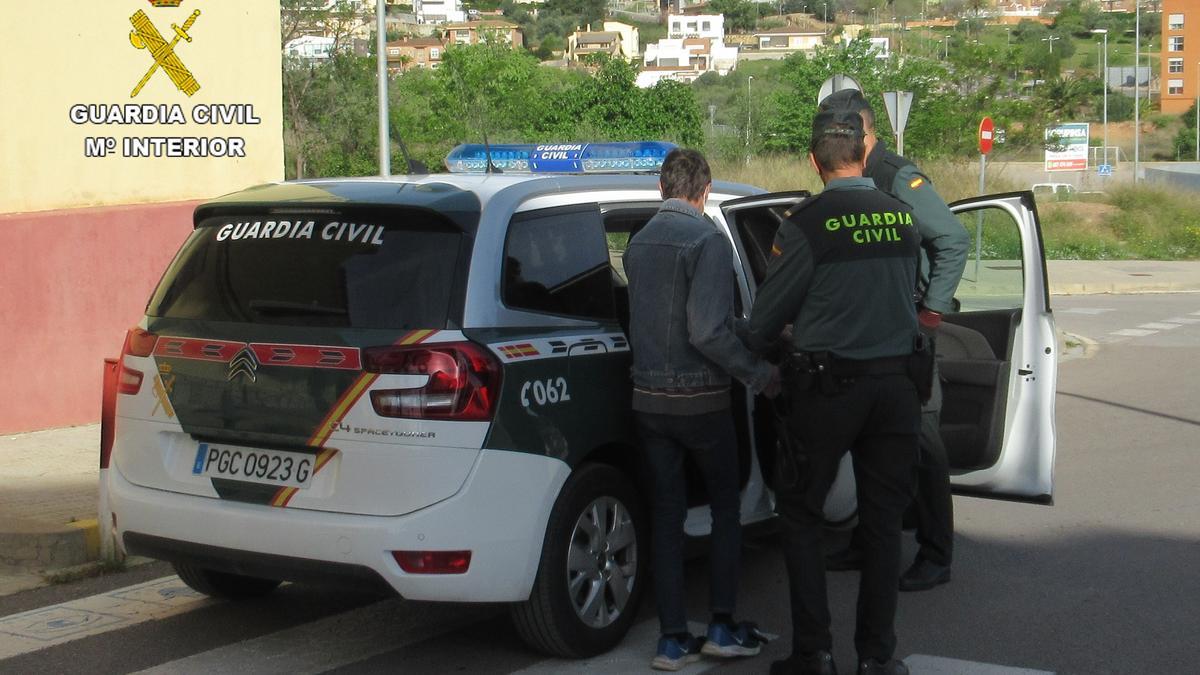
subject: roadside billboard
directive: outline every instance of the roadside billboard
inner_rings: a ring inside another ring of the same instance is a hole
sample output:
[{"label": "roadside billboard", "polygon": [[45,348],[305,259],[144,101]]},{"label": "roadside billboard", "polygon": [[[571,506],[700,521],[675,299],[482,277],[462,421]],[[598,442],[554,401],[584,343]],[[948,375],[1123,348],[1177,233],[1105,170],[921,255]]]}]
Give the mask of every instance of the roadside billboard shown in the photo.
[{"label": "roadside billboard", "polygon": [[1045,131],[1045,171],[1086,171],[1088,167],[1089,123],[1067,123],[1047,127]]}]

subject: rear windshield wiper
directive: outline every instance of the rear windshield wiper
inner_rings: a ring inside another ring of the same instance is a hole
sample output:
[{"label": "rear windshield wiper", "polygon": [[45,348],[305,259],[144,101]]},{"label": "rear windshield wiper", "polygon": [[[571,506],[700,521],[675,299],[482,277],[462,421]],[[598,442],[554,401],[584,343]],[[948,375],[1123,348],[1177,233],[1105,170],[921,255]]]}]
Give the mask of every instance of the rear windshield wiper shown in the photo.
[{"label": "rear windshield wiper", "polygon": [[348,314],[347,310],[343,308],[296,302],[269,300],[253,300],[249,302],[249,308],[261,314],[315,315],[331,315],[344,316]]}]

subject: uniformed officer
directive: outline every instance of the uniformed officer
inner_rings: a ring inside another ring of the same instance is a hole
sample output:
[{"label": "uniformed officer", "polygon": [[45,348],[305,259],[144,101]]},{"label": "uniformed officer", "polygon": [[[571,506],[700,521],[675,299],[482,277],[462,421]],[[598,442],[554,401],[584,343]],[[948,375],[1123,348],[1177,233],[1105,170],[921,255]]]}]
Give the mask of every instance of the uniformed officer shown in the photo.
[{"label": "uniformed officer", "polygon": [[872,180],[861,177],[865,160],[863,121],[856,112],[819,112],[814,122],[810,159],[826,186],[823,192],[788,211],[778,231],[766,275],[754,302],[746,335],[753,348],[767,350],[789,322],[792,326],[787,434],[780,457],[776,496],[784,533],[784,553],[790,588],[793,643],[791,658],[772,664],[771,673],[835,674],[822,552],[823,506],[843,454],[850,450],[856,473],[863,560],[858,599],[855,641],[861,674],[905,674],[908,668],[893,658],[896,642],[893,625],[898,592],[901,516],[911,497],[913,467],[916,460],[920,405],[910,368],[919,330],[911,292],[917,275],[919,239],[910,207],[876,189]]},{"label": "uniformed officer", "polygon": [[[970,244],[968,233],[937,192],[928,177],[910,161],[892,152],[876,137],[874,112],[865,98],[858,90],[841,90],[820,102],[819,110],[837,110],[857,113],[863,117],[867,156],[864,175],[874,180],[876,187],[910,206],[921,238],[921,275],[917,285],[918,318],[923,332],[931,336],[940,331],[942,313],[953,310],[953,298],[965,266]],[[942,394],[939,379],[935,373],[932,395],[922,408],[919,457],[917,467],[916,494],[909,513],[914,517],[919,550],[915,560],[899,579],[900,591],[926,590],[950,580],[953,545],[953,510],[947,453],[939,431]],[[861,558],[856,534],[849,549],[829,556],[827,569],[857,569]],[[946,331],[958,328],[947,324]]]}]

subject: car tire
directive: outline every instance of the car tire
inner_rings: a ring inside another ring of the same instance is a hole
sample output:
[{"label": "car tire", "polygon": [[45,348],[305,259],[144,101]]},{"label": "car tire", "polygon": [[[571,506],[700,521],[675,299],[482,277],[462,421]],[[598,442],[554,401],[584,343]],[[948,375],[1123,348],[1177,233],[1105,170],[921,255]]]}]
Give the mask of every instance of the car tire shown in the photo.
[{"label": "car tire", "polygon": [[511,615],[518,634],[533,648],[551,655],[568,658],[585,658],[608,651],[624,637],[635,619],[647,576],[649,522],[632,479],[616,468],[603,464],[585,464],[571,474],[559,495],[549,519],[537,575],[529,600],[511,606]]},{"label": "car tire", "polygon": [[280,585],[281,581],[216,571],[188,563],[174,562],[173,566],[177,574],[189,587],[198,592],[210,596],[231,599],[245,599],[267,595]]}]

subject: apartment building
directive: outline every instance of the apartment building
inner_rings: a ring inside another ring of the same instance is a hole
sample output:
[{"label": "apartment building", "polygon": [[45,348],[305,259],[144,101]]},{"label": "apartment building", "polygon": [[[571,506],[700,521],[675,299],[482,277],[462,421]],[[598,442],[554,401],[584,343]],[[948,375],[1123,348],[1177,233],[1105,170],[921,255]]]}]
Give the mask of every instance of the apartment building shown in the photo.
[{"label": "apartment building", "polygon": [[1161,109],[1163,113],[1180,114],[1187,111],[1195,102],[1200,91],[1200,3],[1195,0],[1162,0],[1162,38]]}]

